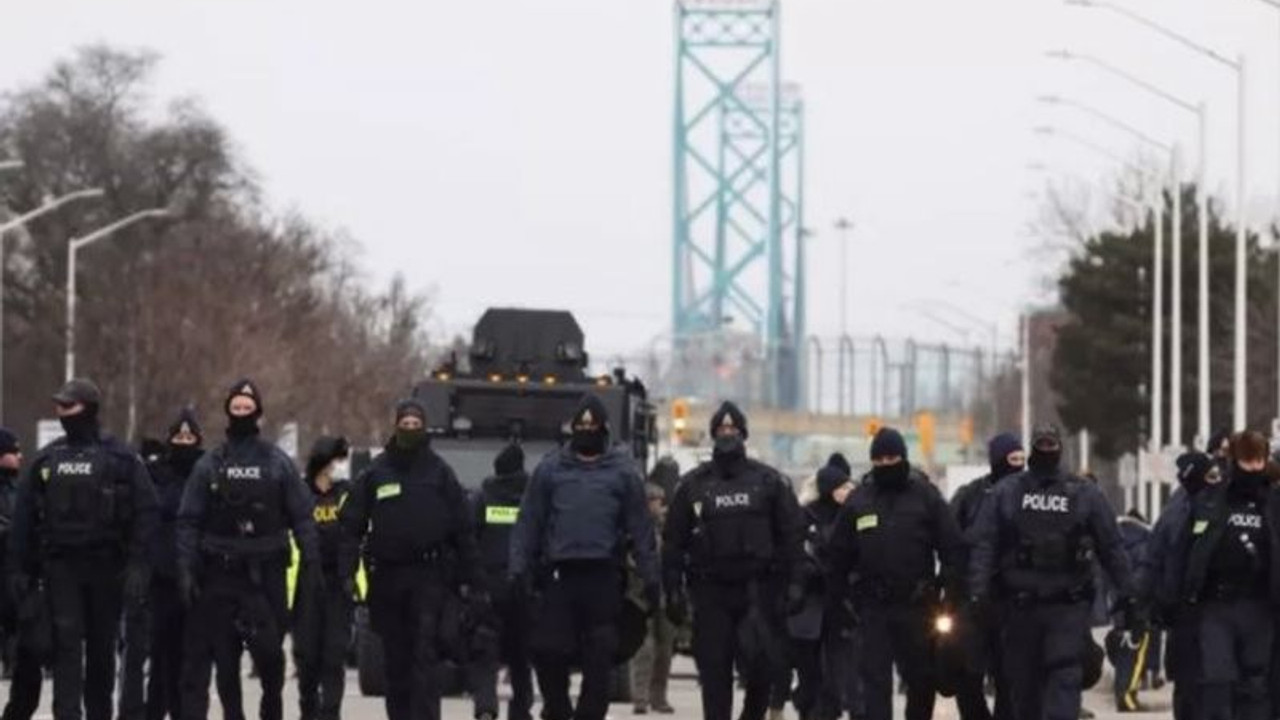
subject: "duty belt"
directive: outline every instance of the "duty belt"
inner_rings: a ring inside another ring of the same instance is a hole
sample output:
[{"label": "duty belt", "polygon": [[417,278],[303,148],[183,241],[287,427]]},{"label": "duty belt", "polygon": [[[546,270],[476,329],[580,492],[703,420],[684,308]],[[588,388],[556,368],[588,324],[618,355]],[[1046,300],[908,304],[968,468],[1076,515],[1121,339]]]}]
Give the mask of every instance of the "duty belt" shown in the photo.
[{"label": "duty belt", "polygon": [[1079,587],[1061,590],[1049,593],[1038,593],[1030,591],[1021,591],[1013,593],[1008,597],[1013,606],[1021,607],[1037,605],[1073,604],[1092,600],[1095,594],[1092,586],[1079,586]]},{"label": "duty belt", "polygon": [[855,599],[868,600],[883,604],[919,604],[937,601],[937,587],[935,578],[929,578],[911,583],[894,583],[878,578],[860,578],[853,584],[852,593]]}]

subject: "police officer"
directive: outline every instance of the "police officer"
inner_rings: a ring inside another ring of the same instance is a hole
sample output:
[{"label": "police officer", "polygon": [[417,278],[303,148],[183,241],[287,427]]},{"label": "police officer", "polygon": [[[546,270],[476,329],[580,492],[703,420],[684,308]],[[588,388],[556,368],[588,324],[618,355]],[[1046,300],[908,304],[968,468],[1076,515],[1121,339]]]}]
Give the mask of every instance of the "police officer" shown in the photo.
[{"label": "police officer", "polygon": [[[261,720],[281,720],[284,673],[283,640],[288,621],[286,578],[290,550],[289,532],[299,547],[303,574],[319,583],[322,575],[308,571],[318,566],[319,554],[310,494],[290,460],[278,447],[260,437],[260,421],[265,409],[259,387],[246,378],[231,385],[224,408],[229,420],[226,441],[204,456],[195,465],[186,486],[177,518],[179,589],[193,616],[202,621],[186,625],[182,712],[185,717],[201,720],[207,716],[210,670],[216,660],[220,671],[240,656],[242,641],[249,651],[262,684]],[[319,593],[320,587],[299,589]]]},{"label": "police officer", "polygon": [[[186,611],[179,591],[176,530],[177,515],[186,484],[196,463],[202,456],[202,431],[192,408],[184,408],[168,429],[168,438],[155,455],[145,458],[159,501],[159,522],[151,554],[153,568],[149,605],[151,631],[149,641],[149,670],[146,674],[146,715],[149,720],[180,719],[182,652]],[[140,675],[141,666],[132,670]]]},{"label": "police officer", "polygon": [[[889,720],[892,714],[893,667],[896,662],[907,686],[906,718],[913,720],[931,718],[936,695],[930,631],[941,602],[940,591],[945,585],[949,602],[953,602],[963,554],[963,539],[946,503],[927,477],[909,464],[907,446],[899,431],[883,427],[874,437],[870,451],[873,468],[839,513],[830,542],[830,589],[836,599],[850,600],[861,624],[863,686],[868,720]],[[941,564],[941,578],[934,570]]]},{"label": "police officer", "polygon": [[[611,668],[620,645],[619,624],[623,611],[625,579],[624,551],[629,545],[651,609],[657,607],[660,599],[655,539],[647,510],[641,470],[623,446],[612,444],[608,413],[601,399],[591,394],[583,399],[570,420],[571,437],[566,447],[547,455],[535,469],[522,501],[512,540],[510,572],[514,581],[534,595],[536,625],[530,635],[531,652],[543,700],[544,720],[604,720],[608,707]],[[570,667],[577,660],[583,674],[577,707],[572,706],[569,694]]]},{"label": "police officer", "polygon": [[994,594],[1000,604],[1005,631],[1002,655],[1014,717],[1053,720],[1077,720],[1081,707],[1082,662],[1088,633],[1095,560],[1099,561],[1117,589],[1128,618],[1127,629],[1139,629],[1129,566],[1121,548],[1114,514],[1098,487],[1060,468],[1062,445],[1057,428],[1040,426],[1033,433],[1027,471],[1003,480],[983,505],[972,531],[969,593],[976,608],[988,607]]},{"label": "police officer", "polygon": [[[12,543],[18,569],[38,564],[47,588],[54,625],[54,716],[59,720],[79,720],[83,713],[89,720],[111,720],[112,691],[115,680],[116,645],[123,602],[143,603],[149,587],[148,553],[156,518],[156,497],[142,461],[129,448],[101,432],[98,418],[102,394],[91,381],[75,378],[52,397],[65,435],[38,453],[18,489]],[[12,577],[18,595],[25,596],[32,582],[22,569]]]},{"label": "police officer", "polygon": [[470,666],[477,718],[496,718],[498,709],[497,688],[499,662],[507,666],[512,692],[507,714],[507,720],[530,720],[533,700],[533,680],[527,645],[529,618],[518,592],[508,581],[511,550],[511,535],[519,513],[519,506],[528,482],[524,453],[519,444],[512,443],[499,452],[493,463],[494,475],[485,479],[476,498],[474,519],[480,563],[480,584],[493,602],[491,617],[478,619],[489,632],[475,634],[487,641]]},{"label": "police officer", "polygon": [[[977,662],[976,672],[965,673],[956,686],[956,703],[963,720],[988,720],[993,716],[999,720],[1011,720],[1008,694],[1000,660],[1000,630],[997,613],[989,612],[987,617],[978,617],[969,608],[963,621],[970,623],[969,631],[978,634],[973,656],[986,662]],[[991,438],[988,444],[989,473],[959,488],[951,500],[951,507],[961,532],[965,534],[967,546],[973,543],[973,529],[982,505],[988,500],[1001,480],[1024,471],[1026,456],[1021,442],[1014,434],[1004,433]],[[990,675],[996,687],[994,713],[987,706],[984,691],[985,678]]]},{"label": "police officer", "polygon": [[[0,620],[3,624],[5,645],[5,665],[10,674],[9,699],[0,720],[30,720],[39,705],[42,681],[42,658],[27,641],[19,611],[20,601],[3,592],[0,596]],[[9,568],[9,535],[12,524],[19,471],[22,463],[22,455],[17,436],[6,428],[0,428],[0,554],[5,568]]]},{"label": "police officer", "polygon": [[803,609],[788,620],[797,680],[793,701],[801,718],[808,720],[835,720],[848,705],[845,698],[856,683],[848,676],[855,674],[849,664],[852,648],[848,647],[847,628],[843,627],[834,608],[827,613],[827,547],[840,509],[853,490],[853,481],[840,465],[830,463],[818,471],[815,480],[816,497],[802,507],[804,530],[804,556],[801,575],[806,598]]},{"label": "police officer", "polygon": [[1153,529],[1148,550],[1137,570],[1140,597],[1168,630],[1166,667],[1173,684],[1173,713],[1175,720],[1187,720],[1198,717],[1196,710],[1200,659],[1195,606],[1184,603],[1182,583],[1187,544],[1190,540],[1190,517],[1192,504],[1201,491],[1222,482],[1219,467],[1210,455],[1191,451],[1178,457],[1176,463],[1179,486],[1170,498]]},{"label": "police officer", "polygon": [[1280,553],[1275,534],[1280,525],[1275,493],[1269,488],[1265,472],[1268,448],[1266,438],[1255,432],[1242,432],[1230,439],[1230,473],[1227,482],[1201,491],[1193,498],[1184,583],[1185,598],[1198,609],[1198,638],[1201,650],[1199,711],[1203,718],[1269,718],[1268,675],[1274,629],[1273,608],[1280,599]]},{"label": "police officer", "polygon": [[322,587],[320,592],[297,592],[294,601],[293,651],[297,668],[301,720],[339,720],[345,681],[345,657],[350,637],[355,596],[354,576],[348,569],[356,563],[358,548],[339,523],[339,512],[349,497],[350,483],[333,477],[337,463],[350,454],[346,438],[322,436],[315,441],[307,462],[304,478],[314,497],[314,517],[320,544],[320,566],[303,571],[323,573],[322,584],[303,578],[297,585],[302,588]]},{"label": "police officer", "polygon": [[452,468],[430,448],[425,408],[417,399],[406,399],[395,407],[395,431],[385,450],[357,479],[339,516],[345,530],[362,543],[368,575],[368,601],[373,629],[383,640],[387,684],[386,707],[389,720],[439,720],[441,711],[440,656],[441,635],[456,628],[443,627],[442,616],[452,596],[470,591],[476,604],[484,604],[483,594],[474,584],[476,552],[467,499]]},{"label": "police officer", "polygon": [[801,532],[797,502],[789,485],[775,469],[747,457],[745,444],[749,434],[746,416],[732,402],[724,402],[711,418],[710,433],[714,440],[713,458],[697,467],[683,478],[671,505],[664,534],[663,567],[668,610],[674,623],[682,624],[686,590],[692,597],[694,616],[693,651],[699,674],[704,719],[729,720],[731,713],[735,663],[746,684],[742,720],[762,720],[768,707],[770,689],[784,650],[786,611],[800,611],[805,597],[799,579]]}]

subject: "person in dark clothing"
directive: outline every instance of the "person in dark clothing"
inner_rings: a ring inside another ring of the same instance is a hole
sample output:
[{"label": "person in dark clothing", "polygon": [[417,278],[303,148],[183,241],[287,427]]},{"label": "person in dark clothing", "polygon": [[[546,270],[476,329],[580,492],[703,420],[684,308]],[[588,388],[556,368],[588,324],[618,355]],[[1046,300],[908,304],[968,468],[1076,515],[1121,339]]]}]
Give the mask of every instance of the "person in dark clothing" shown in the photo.
[{"label": "person in dark clothing", "polygon": [[1173,720],[1190,720],[1197,717],[1199,671],[1200,659],[1198,637],[1197,607],[1184,602],[1182,585],[1184,560],[1190,537],[1191,508],[1195,497],[1205,489],[1219,484],[1222,480],[1218,465],[1210,455],[1193,452],[1181,455],[1176,462],[1179,487],[1173,494],[1153,529],[1149,547],[1136,571],[1139,596],[1168,630],[1165,665],[1173,686]]},{"label": "person in dark clothing", "polygon": [[[534,615],[538,621],[530,635],[530,649],[543,699],[543,720],[604,720],[608,707],[611,667],[620,643],[618,625],[623,609],[625,581],[624,548],[630,547],[649,608],[659,608],[660,592],[654,532],[646,505],[643,476],[635,461],[623,447],[612,445],[608,414],[600,398],[589,394],[579,405],[570,420],[571,436],[566,448],[546,456],[536,468],[522,500],[512,539],[510,573],[513,581],[533,598]],[[584,672],[576,709],[569,697],[570,668],[576,660]]]},{"label": "person in dark clothing", "polygon": [[469,666],[477,719],[492,720],[498,715],[497,685],[499,664],[506,664],[512,690],[512,697],[508,706],[507,720],[530,720],[533,700],[533,680],[527,645],[529,626],[528,608],[524,606],[519,590],[508,582],[512,531],[519,515],[519,507],[528,482],[524,453],[519,444],[511,443],[499,453],[493,463],[494,475],[485,480],[476,498],[474,516],[480,567],[479,584],[492,600],[492,614],[480,621],[488,630],[486,647],[481,648]]},{"label": "person in dark clothing", "polygon": [[[477,565],[475,539],[468,500],[452,468],[430,447],[425,406],[413,398],[400,401],[395,408],[394,431],[383,453],[357,478],[339,515],[343,528],[361,545],[368,574],[368,604],[372,626],[383,642],[387,684],[386,709],[389,720],[441,720],[441,648],[444,636],[457,630],[446,623],[446,610],[454,597],[468,597],[482,613],[489,604],[475,577]],[[356,563],[354,557],[342,571],[345,578],[353,577]]]},{"label": "person in dark clothing", "polygon": [[1057,428],[1042,426],[1034,429],[1027,471],[1002,480],[982,506],[972,529],[968,587],[971,605],[981,614],[994,600],[1000,603],[1004,630],[1002,656],[1014,717],[1053,720],[1078,720],[1081,710],[1082,666],[1089,626],[1090,602],[1094,595],[1094,562],[1099,561],[1122,598],[1120,604],[1129,619],[1125,629],[1141,629],[1132,576],[1121,546],[1114,513],[1097,486],[1060,469],[1062,445]]},{"label": "person in dark clothing", "polygon": [[52,399],[66,435],[38,452],[18,488],[11,541],[15,571],[10,577],[14,596],[25,597],[32,586],[28,570],[38,566],[44,580],[54,624],[54,717],[61,720],[106,720],[111,720],[119,623],[124,602],[143,603],[149,587],[148,553],[156,521],[156,496],[142,461],[128,447],[101,432],[99,424],[100,391],[90,380],[78,379],[68,382]]},{"label": "person in dark clothing", "polygon": [[[1116,624],[1108,633],[1104,644],[1115,671],[1113,689],[1118,712],[1138,712],[1145,708],[1138,702],[1138,694],[1150,664],[1150,658],[1156,652],[1153,635],[1149,630],[1139,633],[1128,632],[1120,625],[1124,618],[1117,618]],[[1122,548],[1131,568],[1140,568],[1145,564],[1152,531],[1136,508],[1116,520]]]},{"label": "person in dark clothing", "polygon": [[1277,530],[1280,526],[1280,506],[1266,480],[1267,440],[1257,432],[1245,432],[1232,436],[1229,480],[1201,491],[1192,499],[1183,584],[1184,598],[1198,609],[1197,631],[1200,648],[1200,684],[1199,711],[1205,719],[1247,718],[1261,720],[1269,718],[1268,675],[1274,630],[1273,610],[1280,598],[1280,549],[1277,545]]},{"label": "person in dark clothing", "polygon": [[[288,623],[287,580],[291,531],[301,556],[301,576],[309,578],[312,585],[298,588],[299,593],[322,593],[319,550],[311,495],[290,460],[278,447],[260,437],[260,421],[264,411],[263,397],[253,381],[245,379],[231,385],[224,408],[229,420],[226,441],[196,461],[185,488],[176,520],[179,591],[192,616],[201,621],[186,623],[181,709],[185,719],[204,720],[209,709],[208,687],[212,665],[216,662],[220,669],[238,661],[242,641],[251,655],[262,686],[260,720],[280,720],[283,715],[284,658],[283,642]],[[239,708],[230,708],[235,718],[243,711]]]},{"label": "person in dark clothing", "polygon": [[675,459],[669,456],[662,456],[655,464],[650,474],[648,482],[662,488],[667,504],[674,497],[675,491],[681,477],[679,465]]},{"label": "person in dark clothing", "polygon": [[882,428],[873,439],[870,452],[873,468],[838,514],[830,540],[829,590],[834,605],[851,605],[861,624],[861,671],[868,720],[888,720],[892,715],[893,668],[896,663],[907,686],[907,719],[924,720],[932,716],[936,695],[930,630],[934,614],[945,602],[939,591],[946,592],[946,604],[955,602],[964,550],[963,538],[942,496],[924,475],[910,466],[903,436],[892,428]]},{"label": "person in dark clothing", "polygon": [[[185,611],[178,589],[176,517],[187,480],[196,462],[203,455],[201,430],[192,409],[184,408],[169,429],[167,441],[144,447],[143,458],[156,491],[158,500],[158,525],[150,551],[152,574],[147,604],[127,607],[125,621],[126,636],[119,713],[120,719],[146,716],[147,720],[180,719],[182,651]],[[144,668],[149,659],[149,672]]]},{"label": "person in dark clothing", "polygon": [[[664,612],[655,612],[649,620],[645,640],[631,661],[633,715],[646,715],[650,709],[659,714],[668,715],[676,713],[669,701],[668,690],[672,661],[675,650],[676,629]],[[646,485],[646,498],[661,553],[661,541],[671,496],[652,475]]]},{"label": "person in dark clothing", "polygon": [[339,523],[339,512],[349,497],[351,483],[333,478],[336,464],[350,454],[346,438],[322,436],[315,441],[307,462],[304,479],[313,495],[314,505],[313,515],[319,540],[320,565],[303,571],[323,573],[323,581],[303,578],[297,585],[301,588],[321,588],[321,592],[297,592],[293,606],[293,652],[297,669],[301,720],[336,720],[340,717],[345,681],[345,658],[350,638],[353,610],[357,592],[353,575],[346,572],[358,556],[358,549]]},{"label": "person in dark clothing", "polygon": [[858,679],[851,665],[852,658],[847,625],[834,609],[827,610],[827,546],[840,508],[853,490],[853,484],[848,474],[838,464],[829,464],[819,470],[816,476],[817,497],[802,508],[805,538],[800,580],[805,596],[803,610],[787,619],[797,679],[793,702],[802,720],[836,720],[851,703],[847,700]]},{"label": "person in dark clothing", "polygon": [[[970,608],[966,608],[960,623],[967,623],[972,640],[970,654],[974,669],[956,682],[956,701],[962,720],[1013,720],[1001,662],[999,612],[989,607],[986,617],[980,617]],[[951,508],[961,532],[965,535],[967,549],[974,544],[973,529],[982,506],[991,497],[1000,480],[1024,471],[1026,458],[1021,441],[1014,434],[1004,433],[992,438],[988,444],[989,473],[959,488],[951,501]],[[994,710],[988,708],[984,692],[986,676],[993,678],[996,692]]]},{"label": "person in dark clothing", "polygon": [[699,674],[705,720],[731,720],[734,665],[747,684],[741,720],[762,720],[768,708],[775,671],[785,660],[785,620],[790,611],[801,611],[804,599],[799,573],[802,539],[797,501],[789,485],[777,470],[746,457],[747,417],[732,403],[724,402],[711,419],[710,433],[714,439],[713,459],[698,466],[682,480],[668,514],[663,543],[663,572],[671,621],[682,624],[686,591],[693,597],[693,651]]},{"label": "person in dark clothing", "polygon": [[852,478],[853,474],[852,467],[845,455],[839,452],[835,452],[830,455],[826,463],[826,467],[831,467],[836,469],[843,473],[845,477]]},{"label": "person in dark clothing", "polygon": [[[0,621],[3,625],[5,648],[5,666],[10,674],[9,698],[0,720],[30,720],[38,707],[42,689],[43,659],[24,639],[19,614],[19,602],[5,593],[0,593]],[[9,568],[9,536],[14,515],[18,477],[22,462],[22,455],[17,436],[6,428],[0,428],[0,561],[5,562],[2,567]]]}]

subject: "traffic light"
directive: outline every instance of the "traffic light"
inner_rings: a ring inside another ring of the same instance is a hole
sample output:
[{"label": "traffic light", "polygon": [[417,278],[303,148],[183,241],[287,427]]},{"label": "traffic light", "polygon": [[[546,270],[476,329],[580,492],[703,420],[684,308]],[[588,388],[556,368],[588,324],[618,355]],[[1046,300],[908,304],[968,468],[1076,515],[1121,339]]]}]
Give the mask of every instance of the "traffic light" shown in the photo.
[{"label": "traffic light", "polygon": [[880,419],[876,418],[873,418],[866,421],[864,428],[865,435],[868,437],[874,437],[879,431],[883,425]]},{"label": "traffic light", "polygon": [[687,400],[683,398],[675,398],[671,404],[671,423],[673,440],[673,444],[678,445],[683,445],[687,439],[689,412],[689,404]]},{"label": "traffic light", "polygon": [[918,433],[921,448],[923,455],[927,458],[932,458],[935,447],[935,436],[936,428],[934,415],[929,412],[922,412],[916,415],[915,421],[916,429]]}]

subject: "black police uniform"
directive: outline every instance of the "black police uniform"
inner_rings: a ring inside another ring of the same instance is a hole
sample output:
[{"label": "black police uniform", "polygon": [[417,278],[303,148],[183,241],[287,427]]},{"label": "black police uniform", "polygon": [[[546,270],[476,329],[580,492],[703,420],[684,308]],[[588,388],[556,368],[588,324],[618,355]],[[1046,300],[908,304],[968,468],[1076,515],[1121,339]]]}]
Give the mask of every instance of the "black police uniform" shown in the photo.
[{"label": "black police uniform", "polygon": [[[955,522],[938,490],[904,460],[896,465],[878,469],[864,479],[843,507],[835,523],[830,545],[831,567],[830,586],[835,599],[851,599],[861,630],[861,668],[867,720],[888,720],[892,716],[893,666],[897,665],[907,686],[907,720],[922,720],[932,716],[936,693],[931,637],[933,619],[941,601],[940,589],[945,585],[952,596],[962,554],[962,540]],[[935,572],[940,562],[942,578]]]},{"label": "black police uniform", "polygon": [[[977,608],[989,606],[993,593],[1000,604],[1005,631],[1002,654],[1014,717],[1053,720],[1078,720],[1081,702],[1082,664],[1090,621],[1095,555],[1123,598],[1135,596],[1128,564],[1121,547],[1114,513],[1096,485],[1058,469],[1058,459],[1033,449],[1030,458],[1031,470],[1003,479],[983,505],[972,531],[969,591]],[[1055,431],[1038,431],[1034,438],[1057,436]]]},{"label": "black police uniform", "polygon": [[[601,429],[593,433],[576,433],[569,446],[547,455],[535,469],[523,498],[512,537],[510,572],[513,580],[536,595],[533,601],[535,625],[531,630],[530,649],[543,699],[543,720],[603,720],[608,708],[611,668],[620,645],[619,623],[624,609],[624,549],[630,548],[648,595],[657,595],[658,575],[654,533],[647,507],[642,474],[634,459],[622,446],[610,446],[607,413],[600,399],[590,396],[580,405],[573,417],[597,423]],[[576,710],[569,697],[570,670],[576,663],[584,672]]]},{"label": "black police uniform", "polygon": [[1190,536],[1183,584],[1186,601],[1196,608],[1200,654],[1200,717],[1212,720],[1231,718],[1269,719],[1268,676],[1274,632],[1273,608],[1280,602],[1280,556],[1276,533],[1280,530],[1280,503],[1263,476],[1246,474],[1233,465],[1229,481],[1204,490],[1192,500]]},{"label": "black police uniform", "polygon": [[[161,720],[166,717],[181,720],[181,683],[183,656],[183,641],[186,631],[186,611],[178,584],[177,517],[187,482],[196,464],[204,453],[198,445],[188,446],[167,445],[162,454],[147,463],[159,500],[159,524],[152,547],[152,562],[153,570],[149,608],[151,615],[151,631],[146,693],[146,715],[149,720]],[[184,411],[171,434],[176,434],[176,426],[184,423],[199,437],[200,430],[191,411]]]},{"label": "black police uniform", "polygon": [[96,402],[67,398],[87,405],[83,412],[63,424],[69,434],[38,452],[18,488],[12,540],[18,568],[40,566],[54,623],[54,716],[59,720],[79,720],[82,714],[90,720],[110,720],[113,710],[112,693],[115,680],[116,646],[126,584],[133,601],[140,601],[146,590],[149,546],[155,525],[156,497],[143,463],[127,446],[99,432],[96,423]]},{"label": "black police uniform", "polygon": [[1186,603],[1182,584],[1187,551],[1190,541],[1192,499],[1205,487],[1205,476],[1215,464],[1210,456],[1199,453],[1186,453],[1177,460],[1180,487],[1174,492],[1165,506],[1152,532],[1150,544],[1136,571],[1140,597],[1168,632],[1165,667],[1173,686],[1173,715],[1176,720],[1189,720],[1197,717],[1200,656],[1198,637],[1198,614],[1195,605]]},{"label": "black police uniform", "polygon": [[817,475],[819,498],[801,508],[804,527],[804,551],[800,574],[805,597],[803,609],[787,620],[792,649],[792,660],[796,673],[796,685],[792,700],[801,718],[816,720],[835,720],[848,707],[853,716],[860,716],[860,693],[851,697],[860,687],[852,662],[851,629],[835,608],[828,609],[827,574],[828,545],[840,507],[830,495],[834,489],[851,480],[840,468],[826,466]]},{"label": "black police uniform", "polygon": [[[760,720],[768,709],[771,686],[785,649],[787,603],[800,600],[799,573],[802,538],[797,501],[789,485],[775,469],[746,457],[741,441],[719,439],[711,462],[703,463],[683,478],[671,503],[664,532],[663,567],[669,610],[685,607],[685,587],[691,593],[693,608],[693,651],[699,674],[704,717],[708,720],[730,720],[731,714],[735,663],[747,687],[741,719]],[[729,418],[746,437],[746,419],[736,407],[727,402],[712,418],[712,434]]]},{"label": "black police uniform", "polygon": [[[373,630],[383,639],[387,686],[386,707],[389,720],[439,720],[441,709],[440,675],[442,636],[455,628],[443,627],[442,618],[452,595],[470,583],[475,564],[475,550],[467,500],[453,469],[425,443],[425,434],[417,448],[402,448],[393,440],[356,481],[339,516],[345,530],[361,542],[368,575],[368,603]],[[425,418],[425,412],[415,403],[417,415]]]},{"label": "black police uniform", "polygon": [[[351,634],[354,599],[349,578],[358,556],[358,548],[339,523],[339,513],[349,498],[351,483],[335,479],[327,490],[321,491],[316,482],[316,475],[333,461],[347,454],[346,440],[337,438],[321,438],[316,443],[308,463],[306,479],[314,497],[314,517],[320,544],[320,568],[324,578],[320,592],[296,592],[293,608],[293,652],[297,666],[301,720],[336,720],[340,717],[345,681],[345,659]],[[297,584],[301,588],[313,588],[318,584],[305,579]]]},{"label": "black police uniform", "polygon": [[[283,714],[282,697],[284,674],[283,637],[288,626],[287,577],[290,531],[300,551],[303,572],[318,565],[318,546],[310,494],[289,458],[278,447],[257,435],[257,419],[233,418],[227,441],[199,459],[188,481],[177,518],[180,583],[191,604],[190,617],[200,617],[200,622],[187,623],[182,681],[182,714],[188,719],[203,720],[208,714],[208,689],[212,665],[216,662],[220,671],[240,656],[242,641],[254,661],[263,689],[259,714],[262,720],[280,720]],[[257,390],[246,380],[233,387],[232,395],[248,395],[261,403]]]},{"label": "black police uniform", "polygon": [[474,520],[479,551],[480,573],[479,582],[493,600],[491,617],[479,619],[488,633],[476,633],[486,646],[479,648],[470,669],[473,674],[471,685],[475,694],[476,716],[497,717],[497,673],[499,662],[506,665],[512,692],[507,714],[508,720],[530,720],[533,697],[532,671],[528,653],[529,615],[518,590],[508,579],[512,532],[519,514],[519,507],[529,478],[523,466],[524,457],[518,446],[512,445],[502,451],[494,462],[496,475],[485,480],[476,498]]},{"label": "black police uniform", "polygon": [[[0,720],[29,720],[38,708],[42,686],[42,657],[34,651],[22,632],[18,601],[6,592],[0,594],[0,623],[3,623],[5,666],[11,672],[9,698]],[[18,477],[18,469],[0,468],[0,560],[4,561],[0,567],[9,568],[9,537],[14,515]],[[0,428],[0,455],[19,451],[16,436],[6,429]]]},{"label": "black police uniform", "polygon": [[[964,629],[971,641],[969,656],[974,670],[960,678],[957,684],[955,698],[962,720],[1012,720],[1007,686],[1001,660],[999,611],[994,608],[987,608],[985,617],[977,616],[974,608],[967,608],[959,622],[969,626]],[[966,539],[966,569],[967,565],[967,548],[975,542],[972,533],[982,506],[992,495],[999,481],[1023,468],[1008,466],[1007,458],[1011,453],[1023,450],[1020,441],[1013,435],[1003,434],[992,438],[988,445],[991,472],[960,487],[952,497],[951,508],[959,528]],[[988,708],[984,693],[985,680],[989,675],[995,686],[994,708]]]}]

